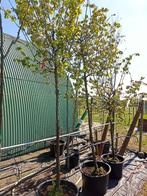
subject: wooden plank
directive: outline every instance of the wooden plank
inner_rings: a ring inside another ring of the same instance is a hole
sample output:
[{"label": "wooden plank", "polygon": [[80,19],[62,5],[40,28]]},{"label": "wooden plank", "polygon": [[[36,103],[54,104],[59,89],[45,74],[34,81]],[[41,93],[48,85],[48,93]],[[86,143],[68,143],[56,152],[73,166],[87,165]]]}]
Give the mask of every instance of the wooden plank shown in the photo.
[{"label": "wooden plank", "polygon": [[[101,141],[105,141],[106,140],[107,132],[108,134],[109,123],[108,125],[109,121],[109,117],[108,115],[106,122],[103,133],[102,134]],[[104,145],[105,144],[100,144],[99,151],[99,156],[101,156],[103,151]]]},{"label": "wooden plank", "polygon": [[143,105],[142,102],[140,102],[137,110],[133,120],[131,124],[125,139],[124,140],[124,141],[120,149],[119,154],[120,155],[122,155],[123,156],[125,151],[127,147],[129,142],[132,135],[138,119],[141,113]]},{"label": "wooden plank", "polygon": [[[142,107],[140,119],[140,123],[139,132],[139,152],[141,152],[142,148],[142,140],[143,126],[143,117],[144,111],[144,107],[143,107]],[[142,105],[144,106],[144,102],[142,99]]]}]

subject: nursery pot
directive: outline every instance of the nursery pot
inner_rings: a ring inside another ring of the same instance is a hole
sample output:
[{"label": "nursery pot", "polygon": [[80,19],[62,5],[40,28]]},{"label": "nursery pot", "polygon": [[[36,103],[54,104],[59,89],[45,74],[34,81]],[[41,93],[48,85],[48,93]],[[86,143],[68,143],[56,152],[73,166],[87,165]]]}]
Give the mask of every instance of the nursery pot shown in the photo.
[{"label": "nursery pot", "polygon": [[85,172],[85,168],[87,170],[88,168],[93,167],[94,167],[94,162],[92,161],[87,161],[83,163],[81,167],[82,179],[82,196],[103,196],[107,191],[108,184],[109,178],[109,174],[111,170],[110,166],[106,163],[98,161],[97,162],[98,167],[102,167],[106,172],[106,174],[99,176],[94,176],[90,174],[87,173],[89,172]]},{"label": "nursery pot", "polygon": [[[79,150],[77,149],[70,149],[69,152],[69,169],[73,169],[74,167],[78,166],[79,162]],[[66,168],[67,166],[67,157],[66,159]]]},{"label": "nursery pot", "polygon": [[[110,145],[110,141],[106,141],[103,145],[104,145],[102,154],[106,154],[109,153]],[[97,144],[95,145],[96,151],[97,156],[99,153],[100,148],[101,144]],[[94,143],[102,142],[101,141],[101,140],[99,140]]]},{"label": "nursery pot", "polygon": [[[52,140],[54,141],[51,141],[50,146],[50,154],[52,157],[56,157],[57,149],[56,140]],[[63,155],[64,148],[65,144],[65,141],[61,140],[60,141],[59,145],[60,147],[59,156]]]},{"label": "nursery pot", "polygon": [[[49,180],[48,180],[44,182],[39,185],[36,190],[36,196],[50,196],[50,194],[53,195],[55,195],[55,192],[51,192],[51,191],[55,185],[55,181]],[[78,190],[77,186],[73,183],[69,181],[65,180],[60,180],[60,185],[62,192],[63,190],[63,195],[70,196],[78,196],[79,191]]]},{"label": "nursery pot", "polygon": [[124,159],[123,157],[119,155],[115,155],[119,161],[120,162],[113,162],[107,158],[111,157],[110,158],[112,157],[112,154],[108,153],[110,154],[106,154],[102,155],[102,160],[106,163],[108,163],[111,167],[111,169],[110,178],[115,179],[120,179],[122,176],[123,167]]}]

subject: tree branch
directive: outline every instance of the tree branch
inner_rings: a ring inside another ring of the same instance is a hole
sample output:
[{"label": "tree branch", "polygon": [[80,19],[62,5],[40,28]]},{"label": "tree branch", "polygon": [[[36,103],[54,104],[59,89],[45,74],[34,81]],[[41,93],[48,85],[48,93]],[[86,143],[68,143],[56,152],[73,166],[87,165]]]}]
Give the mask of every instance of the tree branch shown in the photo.
[{"label": "tree branch", "polygon": [[11,42],[5,54],[4,55],[4,60],[6,58],[10,51],[13,45],[16,44],[17,40],[18,41],[22,27],[22,26],[21,24],[18,30],[16,39],[11,41]]}]

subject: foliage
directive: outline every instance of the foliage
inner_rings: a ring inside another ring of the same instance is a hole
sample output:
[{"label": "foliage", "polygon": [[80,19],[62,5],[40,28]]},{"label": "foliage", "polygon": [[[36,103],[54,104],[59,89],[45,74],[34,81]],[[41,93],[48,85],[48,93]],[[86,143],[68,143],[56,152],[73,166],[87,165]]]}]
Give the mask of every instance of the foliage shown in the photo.
[{"label": "foliage", "polygon": [[[88,120],[90,135],[90,140],[93,144],[92,125],[90,113],[89,96],[90,95],[89,88],[90,84],[94,85],[92,82],[95,76],[98,78],[100,78],[110,69],[114,62],[114,56],[116,56],[118,52],[117,44],[116,46],[115,41],[115,35],[117,30],[120,26],[120,24],[116,22],[112,23],[109,22],[107,16],[107,9],[103,8],[99,9],[94,5],[87,4],[87,6],[84,19],[79,21],[78,26],[78,34],[76,34],[75,41],[73,46],[73,50],[72,61],[71,60],[72,67],[70,67],[71,77],[75,80],[75,84],[77,88],[81,87],[81,92],[85,97],[85,102],[88,113]],[[95,162],[95,167],[97,167],[95,156],[94,148],[93,145],[91,146],[92,150],[93,158]],[[91,13],[90,15],[86,14],[89,7]]]},{"label": "foliage", "polygon": [[[113,147],[114,133],[114,124],[112,123],[115,119],[115,114],[121,118],[122,118],[123,112],[128,100],[132,99],[137,93],[141,84],[142,78],[138,81],[134,81],[131,77],[130,85],[124,89],[124,81],[126,76],[130,76],[129,66],[134,55],[137,56],[140,54],[132,54],[125,58],[123,57],[123,53],[119,48],[119,44],[122,37],[118,32],[120,28],[120,23],[116,21],[114,22],[109,22],[109,18],[107,16],[108,9],[104,8],[100,8],[100,9],[93,4],[86,3],[85,10],[85,14],[82,14],[82,8],[81,8],[85,1],[83,0],[66,0],[62,1],[46,0],[16,0],[16,5],[15,12],[22,28],[28,35],[29,39],[28,47],[33,47],[32,52],[32,57],[28,57],[24,52],[22,48],[16,48],[21,53],[22,58],[18,60],[19,62],[35,71],[39,72],[48,77],[48,73],[50,72],[54,73],[56,98],[56,130],[58,141],[59,141],[60,130],[59,113],[59,78],[64,76],[68,73],[69,76],[73,81],[74,92],[76,92],[76,98],[78,94],[85,97],[85,104],[88,111],[88,119],[91,143],[93,143],[92,128],[90,113],[90,108],[89,104],[90,96],[94,96],[99,102],[104,110],[108,111],[109,117],[111,124],[111,133],[112,145]],[[8,9],[5,13],[5,17],[13,19],[11,12]],[[59,179],[59,158],[57,155],[58,176]],[[124,100],[121,100],[123,92],[126,95]],[[95,159],[93,144],[92,146],[93,158]]]},{"label": "foliage", "polygon": [[[101,107],[108,111],[108,113],[110,124],[111,139],[112,145],[112,152],[114,156],[114,126],[113,122],[115,122],[115,117],[117,113],[117,119],[122,120],[124,116],[125,108],[126,107],[128,102],[136,96],[141,84],[143,78],[140,79],[140,81],[133,81],[131,78],[131,84],[125,88],[124,83],[126,76],[130,76],[129,66],[134,55],[135,56],[139,56],[139,54],[138,53],[127,56],[129,57],[123,58],[123,52],[119,50],[119,45],[120,39],[118,34],[114,34],[113,43],[116,47],[116,49],[113,54],[113,55],[110,54],[111,58],[107,57],[107,61],[104,61],[105,65],[107,69],[103,69],[102,75],[100,77],[96,74],[93,75],[94,80],[91,80],[92,85],[95,90],[100,101],[102,105]],[[124,98],[123,94],[125,94]]]},{"label": "foliage", "polygon": [[[34,49],[32,58],[28,57],[20,47],[18,49],[22,55],[22,59],[18,59],[23,65],[40,72],[48,76],[49,71],[54,73],[55,90],[56,98],[56,130],[57,152],[56,162],[57,166],[57,186],[59,189],[60,181],[60,174],[59,151],[59,142],[60,130],[59,107],[59,95],[60,91],[59,86],[59,78],[65,75],[65,71],[69,65],[69,60],[71,56],[71,45],[73,41],[74,36],[77,31],[77,21],[81,12],[81,6],[85,0],[66,0],[62,1],[34,0],[16,0],[16,7],[15,11],[20,23],[29,36],[32,41],[28,44],[33,46]],[[24,21],[23,12],[26,16]]]}]

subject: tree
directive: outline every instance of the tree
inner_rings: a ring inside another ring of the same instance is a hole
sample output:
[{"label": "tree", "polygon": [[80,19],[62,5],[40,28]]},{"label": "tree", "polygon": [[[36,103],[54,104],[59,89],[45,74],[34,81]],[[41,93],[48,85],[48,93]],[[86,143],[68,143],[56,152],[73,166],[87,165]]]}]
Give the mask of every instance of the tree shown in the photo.
[{"label": "tree", "polygon": [[[90,81],[91,81],[94,74],[95,74],[100,77],[104,73],[101,71],[109,69],[108,65],[104,64],[104,60],[103,58],[107,59],[107,53],[110,53],[107,47],[104,47],[108,45],[109,45],[109,49],[113,50],[116,46],[110,44],[111,34],[115,32],[112,32],[120,26],[116,23],[112,25],[109,22],[106,14],[108,10],[104,8],[98,9],[95,5],[91,4],[87,4],[87,6],[84,19],[80,21],[79,22],[79,31],[76,37],[75,38],[75,46],[73,46],[73,51],[72,68],[73,72],[72,77],[75,80],[79,79],[78,80],[79,84],[78,85],[84,89],[86,107],[88,112],[88,122],[90,134],[91,147],[92,151],[93,159],[95,163],[95,167],[96,171],[98,171],[93,143],[92,125],[91,120],[89,101],[90,92],[89,91],[90,85]],[[87,13],[87,9],[90,8],[91,15],[89,16]],[[113,31],[109,31],[112,27]],[[110,60],[114,58],[110,57]]]},{"label": "tree", "polygon": [[[102,105],[101,107],[105,109],[108,113],[108,117],[110,124],[111,141],[112,145],[112,154],[114,159],[115,159],[114,138],[114,128],[115,118],[116,114],[121,118],[122,115],[126,106],[126,104],[130,98],[133,98],[136,93],[139,89],[143,78],[142,77],[140,81],[133,81],[131,78],[131,85],[125,87],[124,82],[126,77],[130,75],[129,66],[133,57],[134,56],[138,56],[139,54],[138,53],[127,56],[129,57],[124,58],[123,56],[123,52],[119,50],[119,45],[121,37],[116,32],[116,36],[114,33],[113,36],[114,36],[110,43],[115,45],[116,49],[114,52],[114,55],[112,55],[112,50],[110,54],[109,52],[104,62],[109,69],[104,69],[102,73],[103,73],[100,77],[94,74],[93,77],[92,84],[94,87],[97,93],[99,99]],[[125,101],[122,101],[122,95],[125,94]],[[110,51],[110,46],[108,46],[107,50]]]},{"label": "tree", "polygon": [[[81,13],[81,6],[85,0],[69,0],[59,1],[37,0],[16,0],[16,7],[15,11],[22,26],[29,36],[31,40],[30,44],[33,45],[34,51],[35,53],[32,58],[28,57],[22,50],[23,49],[19,48],[18,49],[24,57],[19,60],[24,66],[27,66],[37,71],[42,71],[43,73],[48,75],[49,71],[50,72],[54,73],[55,90],[56,100],[56,132],[57,152],[56,161],[57,167],[56,186],[59,190],[60,180],[60,171],[59,148],[60,130],[59,107],[59,98],[60,90],[59,88],[60,78],[66,75],[65,69],[69,66],[68,61],[70,57],[71,53],[71,45],[74,39],[74,36],[76,32],[77,21],[79,16]],[[22,13],[26,13],[26,17],[25,22],[23,19]]]}]

